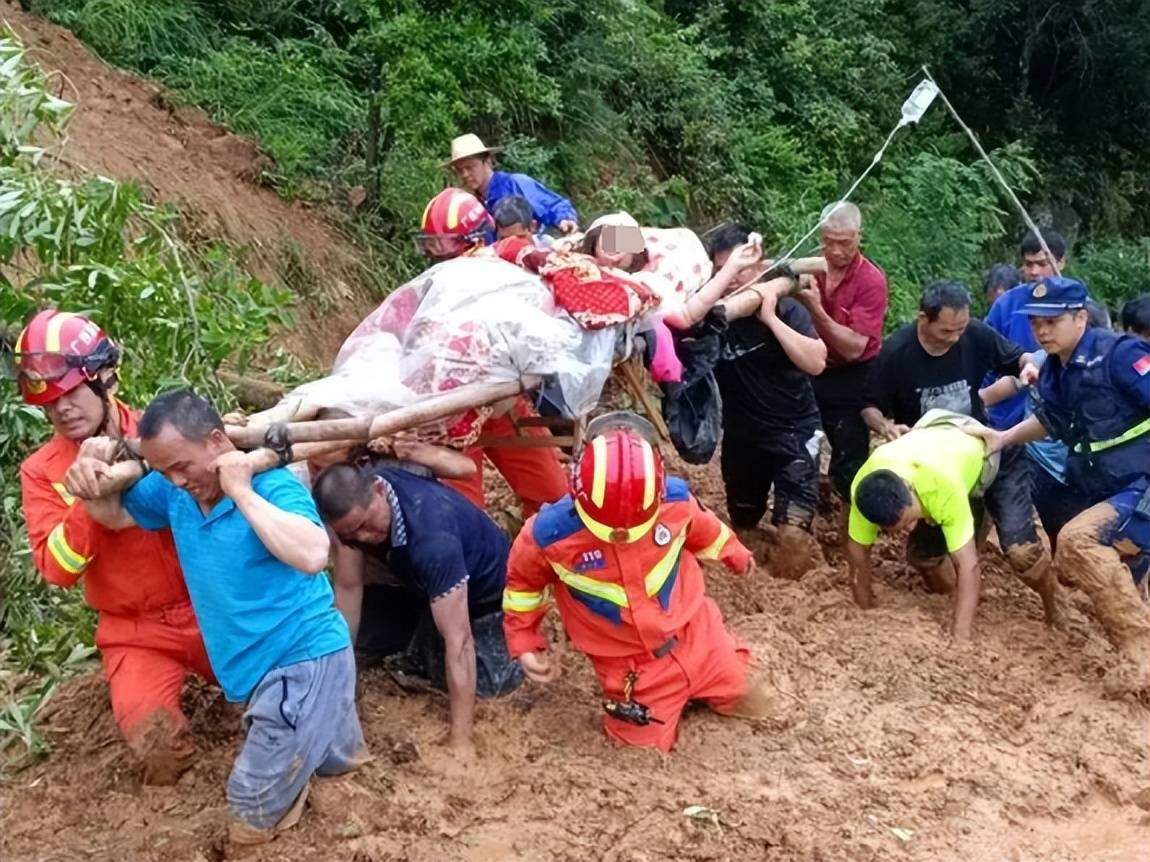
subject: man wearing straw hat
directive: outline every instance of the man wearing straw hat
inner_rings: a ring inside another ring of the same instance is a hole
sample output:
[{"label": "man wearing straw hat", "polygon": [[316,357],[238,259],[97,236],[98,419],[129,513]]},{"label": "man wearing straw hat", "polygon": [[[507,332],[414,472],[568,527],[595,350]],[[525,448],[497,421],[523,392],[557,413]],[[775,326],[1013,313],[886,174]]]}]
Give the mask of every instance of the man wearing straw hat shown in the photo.
[{"label": "man wearing straw hat", "polygon": [[493,154],[502,150],[498,147],[487,147],[477,134],[470,133],[455,138],[451,144],[451,158],[444,164],[455,173],[461,186],[479,199],[489,212],[493,212],[498,200],[510,196],[519,196],[527,199],[540,226],[554,228],[566,235],[578,229],[577,214],[571,202],[528,175],[495,170]]}]

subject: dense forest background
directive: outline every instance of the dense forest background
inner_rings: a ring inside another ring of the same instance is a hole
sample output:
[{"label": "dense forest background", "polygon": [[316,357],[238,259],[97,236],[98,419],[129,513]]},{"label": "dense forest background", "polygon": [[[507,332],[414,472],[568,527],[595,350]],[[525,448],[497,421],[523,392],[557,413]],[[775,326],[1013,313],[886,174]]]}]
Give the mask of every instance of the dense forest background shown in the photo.
[{"label": "dense forest background", "polygon": [[[530,0],[423,0],[26,0],[25,6],[71,28],[106,60],[150,75],[227,125],[256,137],[277,163],[267,177],[284,195],[347,201],[346,191],[360,186],[367,198],[357,217],[401,253],[400,278],[415,265],[405,242],[429,197],[449,180],[441,166],[451,137],[469,130],[505,147],[504,166],[537,175],[570,195],[585,216],[625,207],[650,224],[688,223],[700,230],[734,218],[756,226],[776,248],[801,235],[824,203],[834,199],[867,164],[926,65],[1037,214],[1073,239],[1076,271],[1109,301],[1146,289],[1150,199],[1150,11],[1141,0],[967,0],[945,4],[918,0]],[[975,284],[988,262],[1013,258],[1021,225],[952,119],[936,104],[920,127],[902,134],[858,199],[865,206],[869,250],[892,277],[895,321],[910,314],[923,281],[945,275]]]}]

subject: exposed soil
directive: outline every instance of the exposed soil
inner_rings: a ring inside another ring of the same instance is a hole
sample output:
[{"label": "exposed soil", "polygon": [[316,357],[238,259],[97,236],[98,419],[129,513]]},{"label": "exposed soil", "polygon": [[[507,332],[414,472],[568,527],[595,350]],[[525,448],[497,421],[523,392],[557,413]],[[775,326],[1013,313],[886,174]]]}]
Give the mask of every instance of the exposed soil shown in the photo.
[{"label": "exposed soil", "polygon": [[254,276],[288,285],[301,298],[299,326],[281,339],[297,356],[318,367],[328,367],[343,339],[374,304],[361,253],[318,210],[302,203],[288,203],[258,180],[271,163],[252,140],[238,136],[211,122],[202,110],[178,104],[159,87],[105,64],[91,54],[71,32],[22,11],[17,4],[0,1],[0,17],[23,39],[31,58],[57,77],[59,95],[77,105],[62,154],[64,166],[139,183],[154,200],[177,205],[191,235],[210,241],[224,240],[244,253],[243,263]]},{"label": "exposed soil", "polygon": [[[1037,597],[1014,577],[993,549],[988,552],[975,646],[956,650],[943,637],[949,599],[925,593],[892,544],[879,546],[878,609],[863,613],[850,601],[830,516],[816,522],[828,564],[793,582],[759,573],[748,579],[710,571],[710,590],[789,708],[783,720],[757,726],[692,707],[683,724],[679,746],[672,755],[617,748],[601,734],[596,686],[585,659],[565,649],[563,678],[551,687],[527,686],[506,699],[480,704],[477,728],[478,764],[461,768],[440,747],[448,707],[444,695],[403,691],[382,669],[361,673],[361,716],[375,760],[354,776],[316,784],[301,825],[252,857],[259,860],[344,860],[348,862],[547,860],[889,860],[969,860],[1133,862],[1150,858],[1150,714],[1137,702],[1104,700],[1102,678],[1115,657],[1081,593],[1070,593],[1067,632],[1046,629]],[[45,722],[56,747],[51,758],[0,785],[0,857],[8,862],[40,860],[218,860],[223,850],[226,775],[239,741],[238,716],[211,688],[192,687],[186,699],[203,757],[175,788],[141,788],[131,755],[118,739],[99,676],[89,675],[71,682],[52,704]],[[683,468],[701,497],[723,514],[717,468]],[[491,509],[506,508],[506,491],[492,484]]]}]

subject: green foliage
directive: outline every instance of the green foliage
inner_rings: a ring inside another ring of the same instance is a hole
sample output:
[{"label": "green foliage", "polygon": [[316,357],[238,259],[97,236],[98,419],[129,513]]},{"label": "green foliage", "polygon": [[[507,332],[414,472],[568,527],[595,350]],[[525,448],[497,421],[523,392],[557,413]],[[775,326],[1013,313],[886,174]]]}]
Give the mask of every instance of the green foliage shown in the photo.
[{"label": "green foliage", "polygon": [[368,101],[347,82],[347,56],[327,42],[284,40],[263,46],[244,36],[234,36],[199,54],[171,53],[152,70],[156,77],[236,131],[256,136],[277,164],[271,176],[289,195],[300,190],[299,183],[318,165],[338,164],[344,157],[341,149],[362,126]]},{"label": "green foliage", "polygon": [[73,26],[78,35],[91,45],[101,56],[148,71],[168,57],[191,54],[208,49],[213,29],[196,5],[178,0],[89,0],[75,13]]},{"label": "green foliage", "polygon": [[[889,127],[923,64],[928,64],[989,147],[1000,149],[1021,141],[1036,166],[1030,183],[1034,200],[1072,209],[1093,236],[1148,232],[1150,102],[1137,61],[1150,45],[1150,21],[1135,0],[1082,5],[1042,0],[974,0],[957,6],[914,0],[537,0],[478,5],[464,0],[321,0],[30,0],[32,7],[73,28],[108,59],[149,73],[233,127],[256,136],[278,162],[271,179],[286,195],[319,194],[329,182],[373,185],[379,231],[406,235],[427,198],[450,179],[441,165],[450,137],[470,129],[507,146],[502,162],[569,191],[588,217],[623,200],[665,223],[743,219],[772,236],[792,236],[861,169]],[[915,133],[918,148],[968,164],[973,152],[938,108]],[[364,165],[368,104],[381,107],[382,135],[379,164]],[[1013,216],[1002,226],[1017,233]]]},{"label": "green foliage", "polygon": [[[268,338],[270,326],[288,324],[289,295],[242,274],[227,248],[194,248],[181,240],[176,213],[145,202],[138,187],[99,177],[68,177],[47,170],[55,161],[42,142],[61,133],[72,106],[50,95],[48,78],[24,57],[23,48],[13,35],[0,30],[0,267],[9,282],[0,293],[0,316],[12,334],[38,308],[57,307],[88,313],[124,347],[121,393],[132,403],[144,403],[162,388],[191,384],[226,401],[227,396],[214,374],[224,360],[242,367]],[[31,754],[42,750],[30,724],[51,691],[53,681],[81,666],[91,652],[94,616],[83,604],[80,592],[48,589],[32,567],[21,509],[17,477],[22,459],[49,435],[41,410],[23,405],[15,386],[6,386],[0,396],[0,554],[6,563],[0,571],[0,683],[10,681],[9,703],[0,714],[0,752],[16,737]],[[48,683],[29,683],[27,674],[48,678]]]},{"label": "green foliage", "polygon": [[1113,239],[1087,245],[1076,250],[1069,266],[1070,274],[1081,279],[1088,287],[1093,298],[1118,309],[1124,301],[1139,295],[1150,293],[1150,237],[1137,240]]},{"label": "green foliage", "polygon": [[[893,159],[890,167],[870,189],[865,204],[864,242],[867,254],[882,264],[888,277],[891,303],[886,325],[892,329],[914,318],[922,288],[931,281],[944,278],[961,280],[978,297],[987,247],[1003,235],[1009,223],[998,188],[983,162],[967,165],[948,157],[925,152]],[[996,152],[992,157],[1015,188],[1025,188],[1034,172],[1034,164],[1018,147]]]}]

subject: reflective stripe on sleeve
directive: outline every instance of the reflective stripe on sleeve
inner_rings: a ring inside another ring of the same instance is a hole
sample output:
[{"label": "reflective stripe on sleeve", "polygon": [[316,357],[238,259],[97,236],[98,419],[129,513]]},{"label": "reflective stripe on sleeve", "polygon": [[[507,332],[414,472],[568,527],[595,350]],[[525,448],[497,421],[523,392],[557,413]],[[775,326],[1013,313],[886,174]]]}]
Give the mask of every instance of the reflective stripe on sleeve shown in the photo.
[{"label": "reflective stripe on sleeve", "polygon": [[70,547],[65,537],[63,522],[54,528],[49,535],[47,544],[49,552],[60,567],[71,574],[81,574],[86,568],[90,562],[90,558],[83,556]]},{"label": "reflective stripe on sleeve", "polygon": [[542,606],[544,599],[544,592],[533,592],[504,589],[502,609],[507,612],[529,613],[537,610]]},{"label": "reflective stripe on sleeve", "polygon": [[726,524],[720,522],[720,532],[716,540],[696,555],[698,559],[709,560],[715,560],[719,559],[724,548],[733,533]]}]

